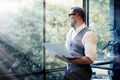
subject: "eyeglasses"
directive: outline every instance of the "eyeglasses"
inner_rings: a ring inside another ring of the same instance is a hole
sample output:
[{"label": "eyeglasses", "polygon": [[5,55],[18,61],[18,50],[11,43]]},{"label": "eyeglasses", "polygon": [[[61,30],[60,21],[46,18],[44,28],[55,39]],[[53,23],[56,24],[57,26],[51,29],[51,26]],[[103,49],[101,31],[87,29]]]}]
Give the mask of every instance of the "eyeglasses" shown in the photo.
[{"label": "eyeglasses", "polygon": [[67,15],[70,17],[71,15],[75,15],[77,14],[72,13]]}]

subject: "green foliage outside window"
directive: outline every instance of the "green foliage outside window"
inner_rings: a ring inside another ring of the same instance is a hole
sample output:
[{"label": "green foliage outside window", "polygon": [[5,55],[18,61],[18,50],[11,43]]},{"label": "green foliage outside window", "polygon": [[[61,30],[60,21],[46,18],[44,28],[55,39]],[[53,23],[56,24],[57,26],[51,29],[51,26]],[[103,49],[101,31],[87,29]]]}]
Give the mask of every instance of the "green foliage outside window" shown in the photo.
[{"label": "green foliage outside window", "polygon": [[[4,66],[5,70],[4,72],[0,72],[2,74],[0,75],[9,74],[16,74],[28,72],[37,71],[41,71],[42,69],[42,47],[43,37],[42,33],[43,21],[42,22],[43,16],[43,10],[42,1],[40,0],[37,1],[33,1],[36,2],[30,8],[24,7],[25,8],[20,8],[19,13],[12,13],[8,14],[13,22],[8,22],[9,26],[8,32],[6,33],[2,33],[5,34],[1,37],[0,38],[0,44],[2,47],[2,48],[6,50],[6,53],[10,56],[6,56],[6,61],[4,58],[1,63]],[[31,76],[26,78],[22,78],[18,80],[39,80],[41,76],[37,75],[38,76]],[[11,63],[11,64],[8,63],[12,62]],[[9,36],[6,36],[7,35]]]},{"label": "green foliage outside window", "polygon": [[90,23],[89,21],[90,25],[90,28],[97,34],[98,38],[98,47],[97,45],[98,49],[97,47],[99,57],[98,55],[98,58],[102,57],[100,58],[102,58],[109,52],[103,53],[102,52],[103,47],[107,45],[108,42],[114,40],[112,39],[113,37],[110,31],[111,26],[110,25],[110,4],[109,0],[96,0],[98,1],[94,0],[90,0],[89,6],[90,4],[89,9],[89,19]]}]

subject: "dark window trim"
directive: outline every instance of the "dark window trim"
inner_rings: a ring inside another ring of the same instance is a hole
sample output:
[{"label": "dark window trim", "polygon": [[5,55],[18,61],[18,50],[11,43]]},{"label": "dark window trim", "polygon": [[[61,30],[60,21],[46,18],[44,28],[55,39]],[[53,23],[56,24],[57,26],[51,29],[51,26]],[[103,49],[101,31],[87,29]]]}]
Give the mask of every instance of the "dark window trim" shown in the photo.
[{"label": "dark window trim", "polygon": [[[47,42],[46,41],[46,0],[43,0],[43,43]],[[43,80],[46,80],[46,72],[45,74],[46,66],[45,68],[46,64],[46,54],[44,46],[43,47],[43,64],[42,62],[43,67],[42,65],[43,71]]]},{"label": "dark window trim", "polygon": [[[48,69],[44,71],[43,70],[41,71],[35,71],[22,73],[15,74],[11,74],[0,76],[0,80],[12,80],[9,78],[13,77],[18,78],[23,78],[33,75],[33,76],[38,75],[43,75],[45,72],[45,74],[53,72],[63,71],[65,67],[62,67],[62,68]],[[44,80],[44,78],[42,79]]]},{"label": "dark window trim", "polygon": [[85,13],[85,19],[84,19],[87,27],[89,27],[89,0],[83,0],[83,6]]}]

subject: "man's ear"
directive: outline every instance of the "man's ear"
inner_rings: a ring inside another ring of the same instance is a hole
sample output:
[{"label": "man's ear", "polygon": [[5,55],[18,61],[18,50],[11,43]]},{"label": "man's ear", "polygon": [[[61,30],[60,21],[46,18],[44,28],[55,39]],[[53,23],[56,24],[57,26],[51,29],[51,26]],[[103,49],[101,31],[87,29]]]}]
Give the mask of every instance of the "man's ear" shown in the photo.
[{"label": "man's ear", "polygon": [[77,19],[83,20],[81,19],[83,18],[79,15],[76,15]]},{"label": "man's ear", "polygon": [[80,15],[76,13],[75,17],[76,16],[78,18],[80,18]]}]

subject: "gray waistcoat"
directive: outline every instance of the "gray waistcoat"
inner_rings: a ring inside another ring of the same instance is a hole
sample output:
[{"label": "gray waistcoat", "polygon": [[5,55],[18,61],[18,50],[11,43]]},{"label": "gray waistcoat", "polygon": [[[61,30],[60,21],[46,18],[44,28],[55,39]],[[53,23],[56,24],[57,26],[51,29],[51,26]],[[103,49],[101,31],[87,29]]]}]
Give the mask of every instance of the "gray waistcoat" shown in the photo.
[{"label": "gray waistcoat", "polygon": [[[69,50],[72,56],[76,57],[85,56],[84,49],[84,47],[82,43],[82,38],[84,34],[88,31],[91,31],[86,27],[83,29],[77,34],[73,40],[71,40],[71,42],[69,46]],[[85,66],[86,67],[90,68],[90,65],[85,65],[71,64],[72,63],[68,64],[68,67],[67,67],[70,71],[71,72],[77,70],[81,69],[80,68]],[[69,38],[71,38],[70,36]],[[72,32],[71,33],[72,35]]]},{"label": "gray waistcoat", "polygon": [[[73,40],[72,39],[69,46],[69,50],[72,56],[76,57],[85,56],[84,51],[84,47],[82,43],[82,38],[84,34],[88,31],[90,30],[86,27],[80,31],[75,37]],[[69,38],[71,38],[70,36]],[[72,35],[72,32],[71,33]]]}]

